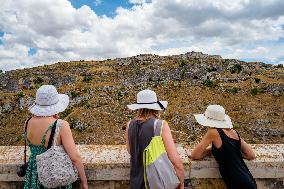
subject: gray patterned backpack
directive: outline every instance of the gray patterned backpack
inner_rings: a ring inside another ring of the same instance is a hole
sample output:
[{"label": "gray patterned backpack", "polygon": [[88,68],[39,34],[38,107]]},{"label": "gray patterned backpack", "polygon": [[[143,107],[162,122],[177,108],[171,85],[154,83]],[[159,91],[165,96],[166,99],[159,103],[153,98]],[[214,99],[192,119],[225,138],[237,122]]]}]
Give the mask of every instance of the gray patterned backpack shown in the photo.
[{"label": "gray patterned backpack", "polygon": [[37,166],[38,178],[41,184],[45,187],[50,188],[54,188],[68,185],[76,181],[78,177],[78,173],[77,169],[73,166],[71,159],[65,151],[62,145],[56,145],[58,136],[60,132],[60,129],[62,124],[62,120],[58,120],[56,126],[55,132],[53,140],[53,143],[50,149],[49,149],[45,152],[41,154],[36,156]]}]

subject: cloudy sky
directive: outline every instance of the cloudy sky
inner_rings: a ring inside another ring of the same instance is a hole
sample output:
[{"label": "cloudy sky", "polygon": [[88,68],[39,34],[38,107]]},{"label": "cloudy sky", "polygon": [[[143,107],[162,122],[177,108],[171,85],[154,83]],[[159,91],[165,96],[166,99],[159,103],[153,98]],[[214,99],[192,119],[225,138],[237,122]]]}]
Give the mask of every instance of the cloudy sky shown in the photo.
[{"label": "cloudy sky", "polygon": [[225,58],[235,58],[247,61],[261,61],[275,64],[284,63],[284,0],[278,0],[68,0],[1,0],[0,9],[0,69],[8,70],[54,63],[59,61],[82,60],[99,60],[117,57],[125,57],[145,53],[153,53],[162,55],[179,54],[191,51],[199,51],[209,54],[218,54]]}]

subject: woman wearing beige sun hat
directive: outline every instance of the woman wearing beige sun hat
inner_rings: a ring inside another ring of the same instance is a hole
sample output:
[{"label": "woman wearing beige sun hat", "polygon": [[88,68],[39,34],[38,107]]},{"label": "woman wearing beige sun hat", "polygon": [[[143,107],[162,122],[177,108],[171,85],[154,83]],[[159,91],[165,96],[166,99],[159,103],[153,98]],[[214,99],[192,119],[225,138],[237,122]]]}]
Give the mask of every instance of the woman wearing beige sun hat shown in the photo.
[{"label": "woman wearing beige sun hat", "polygon": [[[69,103],[69,99],[68,95],[63,94],[59,94],[54,86],[50,85],[43,85],[37,90],[36,94],[36,98],[34,104],[28,110],[32,113],[32,117],[26,122],[26,139],[29,145],[31,154],[30,155],[29,162],[28,166],[26,170],[25,181],[24,189],[32,188],[37,189],[44,188],[40,182],[38,176],[36,157],[41,154],[47,151],[48,145],[50,148],[49,138],[52,138],[52,134],[55,130],[55,137],[58,132],[57,145],[63,145],[64,149],[70,158],[73,164],[78,171],[81,182],[81,189],[88,189],[84,168],[79,154],[75,147],[74,139],[73,139],[71,130],[67,121],[59,119],[58,113],[63,112],[67,108]],[[72,188],[72,184],[63,187],[70,189]]]},{"label": "woman wearing beige sun hat", "polygon": [[[201,141],[193,150],[191,155],[193,159],[200,159],[212,153],[219,165],[219,170],[228,189],[257,189],[256,183],[253,177],[245,163],[243,158],[250,160],[255,158],[255,154],[251,148],[239,135],[233,128],[233,125],[229,116],[225,113],[225,109],[219,105],[209,105],[206,110],[204,114],[194,114],[195,118],[200,125],[208,127],[208,131],[203,137]],[[213,147],[208,148],[211,143]]]}]

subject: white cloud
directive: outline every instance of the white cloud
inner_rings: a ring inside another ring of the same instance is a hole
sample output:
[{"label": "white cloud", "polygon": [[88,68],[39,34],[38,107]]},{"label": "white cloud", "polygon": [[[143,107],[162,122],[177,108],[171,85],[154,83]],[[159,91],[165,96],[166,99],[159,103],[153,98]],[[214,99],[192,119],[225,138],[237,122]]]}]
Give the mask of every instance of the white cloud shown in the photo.
[{"label": "white cloud", "polygon": [[149,2],[151,2],[151,0],[130,0],[128,1],[132,4],[143,4]]},{"label": "white cloud", "polygon": [[[260,0],[256,1],[248,0],[225,1],[217,0],[202,0],[198,1],[190,0],[129,0],[134,5],[131,9],[117,8],[115,18],[99,16],[88,6],[83,6],[78,9],[74,8],[68,0],[23,0],[19,1],[5,0],[0,7],[0,31],[6,32],[0,41],[4,42],[0,47],[0,69],[7,70],[24,67],[28,67],[60,61],[87,59],[97,59],[129,56],[142,53],[171,54],[178,54],[193,50],[211,54],[220,54],[224,57],[246,59],[252,58],[265,60],[273,62],[279,62],[284,53],[283,43],[277,43],[278,38],[284,38],[284,11],[280,8],[284,6],[284,1],[279,0],[269,1]],[[35,55],[29,57],[28,52],[31,47],[38,49]],[[101,1],[94,1],[95,4]]]},{"label": "white cloud", "polygon": [[102,0],[94,0],[94,4],[97,6],[101,4],[102,2]]}]

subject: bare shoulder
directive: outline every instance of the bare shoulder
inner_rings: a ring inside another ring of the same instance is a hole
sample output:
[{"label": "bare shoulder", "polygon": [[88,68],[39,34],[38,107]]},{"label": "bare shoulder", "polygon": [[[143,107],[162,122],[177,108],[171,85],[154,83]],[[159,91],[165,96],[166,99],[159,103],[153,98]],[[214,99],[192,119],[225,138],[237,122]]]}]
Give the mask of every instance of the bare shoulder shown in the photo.
[{"label": "bare shoulder", "polygon": [[165,131],[166,129],[166,131],[170,130],[168,122],[165,120],[161,120],[163,121],[162,125],[163,123],[163,127],[162,130]]},{"label": "bare shoulder", "polygon": [[211,135],[215,135],[218,134],[217,130],[214,128],[208,128],[207,133]]},{"label": "bare shoulder", "polygon": [[62,128],[60,129],[66,130],[70,130],[70,127],[68,122],[64,120],[62,120]]},{"label": "bare shoulder", "polygon": [[62,120],[62,125],[65,126],[63,125],[68,126],[69,126],[69,124],[66,120]]},{"label": "bare shoulder", "polygon": [[214,128],[208,128],[207,133],[206,132],[207,137],[209,137],[213,139],[217,137],[218,135],[218,131]]},{"label": "bare shoulder", "polygon": [[168,125],[168,122],[166,120],[162,120],[164,125]]}]

